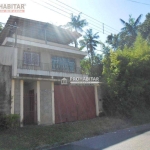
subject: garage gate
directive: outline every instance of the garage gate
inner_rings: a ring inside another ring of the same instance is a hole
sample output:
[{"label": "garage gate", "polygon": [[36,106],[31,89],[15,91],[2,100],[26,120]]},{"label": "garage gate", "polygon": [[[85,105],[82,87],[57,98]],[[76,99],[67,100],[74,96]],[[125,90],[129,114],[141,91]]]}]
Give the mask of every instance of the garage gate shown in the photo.
[{"label": "garage gate", "polygon": [[94,91],[94,87],[92,86],[74,86],[68,85],[70,86],[60,85],[55,85],[54,89],[55,107],[55,121],[56,123],[69,122],[73,121],[90,119],[94,118],[96,115],[95,98]]}]

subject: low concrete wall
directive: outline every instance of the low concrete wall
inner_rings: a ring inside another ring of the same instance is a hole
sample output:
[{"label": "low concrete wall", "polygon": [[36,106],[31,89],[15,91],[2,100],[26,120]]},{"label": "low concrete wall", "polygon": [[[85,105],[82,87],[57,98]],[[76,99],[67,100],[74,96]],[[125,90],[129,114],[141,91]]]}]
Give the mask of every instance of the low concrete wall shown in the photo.
[{"label": "low concrete wall", "polygon": [[14,98],[14,113],[16,114],[20,114],[20,80],[15,80],[15,85]]},{"label": "low concrete wall", "polygon": [[41,102],[40,107],[41,113],[40,111],[41,119],[41,124],[52,124],[52,93],[51,82],[49,81],[40,81],[40,104]]},{"label": "low concrete wall", "polygon": [[10,66],[2,65],[0,65],[0,113],[6,114],[10,114],[11,102],[11,70],[12,70]]},{"label": "low concrete wall", "polygon": [[99,108],[99,112],[102,112],[103,110],[103,102],[102,91],[101,87],[102,89],[101,84],[100,87],[99,85],[97,89],[98,91],[98,100]]}]

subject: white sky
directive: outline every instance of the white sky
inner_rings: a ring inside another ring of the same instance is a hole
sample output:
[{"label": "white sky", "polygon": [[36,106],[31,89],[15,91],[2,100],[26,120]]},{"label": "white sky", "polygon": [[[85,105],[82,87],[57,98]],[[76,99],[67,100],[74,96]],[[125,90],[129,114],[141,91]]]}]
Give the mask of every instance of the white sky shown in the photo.
[{"label": "white sky", "polygon": [[[121,18],[126,21],[128,21],[129,15],[130,13],[135,18],[136,18],[141,14],[143,14],[142,22],[145,18],[145,16],[149,11],[150,5],[144,5],[136,3],[134,3],[128,0],[58,0],[96,19],[118,30],[119,31],[123,26],[120,21],[119,19]],[[66,24],[69,20],[70,12],[78,14],[78,12],[76,11],[68,8],[60,3],[56,0],[4,0],[0,0],[0,4],[26,4],[25,9],[25,13],[11,13],[13,14],[5,13],[0,13],[0,22],[2,22],[6,23],[7,20],[10,15],[12,15],[26,18],[40,21],[52,23],[56,25],[62,25]],[[99,23],[83,15],[82,14],[82,18],[86,18],[89,23],[89,26],[86,28],[93,28],[94,32],[99,32],[100,38],[101,41],[105,42],[106,38],[107,35],[106,35],[98,31],[102,31],[102,23]],[[105,32],[107,32],[107,34],[114,33],[118,33],[118,32],[110,28],[105,26]],[[52,9],[61,13],[62,13],[67,16],[68,17],[66,17],[55,12],[50,10],[51,8]],[[136,0],[145,3],[150,3],[150,1],[148,0]],[[50,8],[50,9],[48,9],[33,2],[34,1],[43,5]],[[55,8],[51,5],[54,5],[54,6],[59,8],[59,10]],[[62,12],[61,9],[68,12],[69,13]],[[48,5],[49,4],[43,3],[46,2],[50,4]]]}]

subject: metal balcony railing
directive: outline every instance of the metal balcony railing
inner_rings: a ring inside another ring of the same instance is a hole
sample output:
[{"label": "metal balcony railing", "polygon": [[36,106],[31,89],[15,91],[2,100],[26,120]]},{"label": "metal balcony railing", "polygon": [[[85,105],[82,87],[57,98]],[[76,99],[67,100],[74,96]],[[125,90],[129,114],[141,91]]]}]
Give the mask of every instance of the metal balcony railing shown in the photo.
[{"label": "metal balcony railing", "polygon": [[24,69],[33,70],[37,70],[50,71],[51,69],[50,64],[46,63],[41,63],[41,61],[38,65],[36,64],[25,64],[23,60],[18,60],[18,63],[17,68],[20,69]]},{"label": "metal balcony railing", "polygon": [[53,66],[55,65],[51,66],[53,65],[49,63],[41,63],[41,61],[38,65],[36,64],[24,64],[24,61],[22,60],[18,60],[18,63],[17,68],[20,69],[35,70],[48,71],[61,72],[74,73],[81,74],[81,68],[79,67],[72,68],[66,67],[62,65],[61,66],[57,65]]}]

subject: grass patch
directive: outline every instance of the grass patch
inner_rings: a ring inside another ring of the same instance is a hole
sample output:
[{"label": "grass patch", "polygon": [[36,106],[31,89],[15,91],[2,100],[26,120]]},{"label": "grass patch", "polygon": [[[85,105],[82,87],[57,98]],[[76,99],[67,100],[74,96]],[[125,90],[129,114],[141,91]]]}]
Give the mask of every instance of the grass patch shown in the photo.
[{"label": "grass patch", "polygon": [[0,131],[0,149],[3,150],[23,150],[32,149],[38,146],[49,144],[50,145],[58,145],[70,142],[97,135],[103,134],[107,132],[114,131],[120,129],[126,128],[132,126],[133,124],[125,119],[116,118],[112,117],[100,117],[102,118],[97,118],[89,120],[75,122],[59,124],[48,126],[27,126],[23,128],[19,128],[16,130],[10,130]]},{"label": "grass patch", "polygon": [[146,109],[138,110],[136,109],[132,111],[132,122],[135,126],[136,125],[147,123],[150,123],[150,110]]}]

